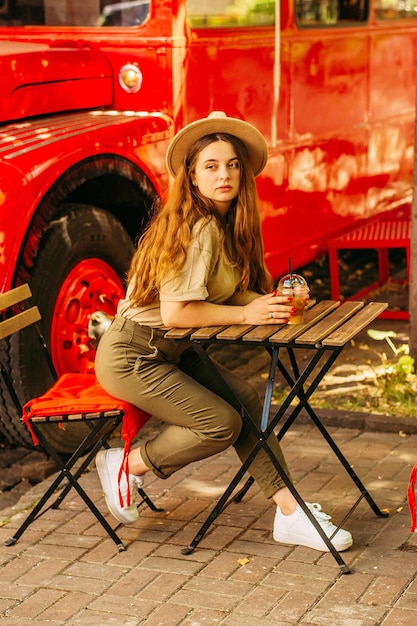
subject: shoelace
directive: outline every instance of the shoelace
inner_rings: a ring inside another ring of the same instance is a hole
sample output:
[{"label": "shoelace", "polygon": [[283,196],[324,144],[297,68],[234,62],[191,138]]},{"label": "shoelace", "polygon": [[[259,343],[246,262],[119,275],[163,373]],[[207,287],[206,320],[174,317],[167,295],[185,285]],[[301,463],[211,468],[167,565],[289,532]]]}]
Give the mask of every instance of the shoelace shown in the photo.
[{"label": "shoelace", "polygon": [[[128,509],[132,504],[132,493],[135,489],[140,488],[143,484],[143,479],[140,477],[129,473],[128,467],[128,463],[125,463],[125,469],[123,462],[119,470],[118,481],[119,502],[121,507],[123,508],[127,507]],[[127,479],[126,502],[124,501],[120,486],[122,475],[124,472]]]},{"label": "shoelace", "polygon": [[320,503],[311,503],[305,502],[307,506],[319,523],[323,528],[327,528],[330,530],[336,529],[336,527],[331,521],[331,516],[323,512]]},{"label": "shoelace", "polygon": [[129,477],[129,482],[131,490],[132,490],[135,488],[139,488],[143,486],[143,480],[141,477],[130,474]]}]

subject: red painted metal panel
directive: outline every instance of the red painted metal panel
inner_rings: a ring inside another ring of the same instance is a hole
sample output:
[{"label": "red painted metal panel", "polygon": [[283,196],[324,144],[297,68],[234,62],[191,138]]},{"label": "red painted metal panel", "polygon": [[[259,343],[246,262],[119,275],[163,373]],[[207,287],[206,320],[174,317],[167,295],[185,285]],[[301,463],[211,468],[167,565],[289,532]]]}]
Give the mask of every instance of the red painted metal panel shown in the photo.
[{"label": "red painted metal panel", "polygon": [[0,121],[26,118],[32,116],[78,109],[91,108],[112,105],[113,89],[111,69],[104,55],[94,50],[66,45],[55,47],[48,44],[0,41],[0,82],[2,86],[2,94],[0,100]]},{"label": "red painted metal panel", "polygon": [[[282,2],[280,93],[278,111],[274,111],[273,88],[274,56],[274,27],[261,25],[242,28],[190,28],[186,20],[186,5],[180,0],[153,0],[149,19],[139,28],[37,27],[0,28],[1,82],[8,86],[0,99],[0,116],[5,120],[79,109],[108,108],[150,114],[158,111],[171,117],[175,129],[218,108],[251,122],[263,132],[271,147],[268,166],[257,180],[267,262],[274,276],[285,270],[289,254],[295,267],[310,261],[325,250],[327,240],[355,223],[409,202],[411,198],[414,132],[414,104],[417,28],[412,21],[380,22],[349,22],[318,28],[297,28],[292,0]],[[118,72],[126,62],[138,67],[144,78],[138,93],[126,93],[119,85]],[[70,150],[75,161],[86,150],[101,152],[102,147],[91,144],[93,126],[84,128],[73,138]],[[53,179],[58,143],[48,155],[48,142],[31,154],[40,170],[49,169]],[[113,125],[109,124],[108,152],[118,153],[119,133],[115,117]],[[22,154],[13,162],[29,182],[32,175]],[[152,180],[154,168],[150,144],[142,151],[150,157],[144,167]],[[134,161],[138,138],[125,148],[125,155]],[[20,210],[35,211],[39,196],[33,195],[31,203]],[[278,136],[271,137],[275,125]],[[0,186],[3,176],[0,163]]]}]

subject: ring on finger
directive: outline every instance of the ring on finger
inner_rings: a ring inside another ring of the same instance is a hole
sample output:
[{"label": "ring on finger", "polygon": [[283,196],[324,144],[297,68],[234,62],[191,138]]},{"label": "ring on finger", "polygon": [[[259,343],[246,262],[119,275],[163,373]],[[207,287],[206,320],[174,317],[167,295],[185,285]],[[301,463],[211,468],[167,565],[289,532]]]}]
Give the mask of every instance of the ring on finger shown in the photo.
[{"label": "ring on finger", "polygon": [[273,319],[274,318],[274,314],[275,313],[271,312],[269,314],[270,319]]}]

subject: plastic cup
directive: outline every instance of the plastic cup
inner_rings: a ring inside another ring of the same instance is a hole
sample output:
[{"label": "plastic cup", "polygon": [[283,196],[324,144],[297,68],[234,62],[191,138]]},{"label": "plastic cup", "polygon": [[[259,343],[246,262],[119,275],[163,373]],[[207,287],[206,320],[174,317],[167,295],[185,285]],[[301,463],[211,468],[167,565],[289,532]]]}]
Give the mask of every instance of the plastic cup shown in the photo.
[{"label": "plastic cup", "polygon": [[304,316],[305,308],[309,292],[309,288],[305,279],[299,274],[292,273],[284,276],[279,281],[276,292],[279,295],[290,297],[292,299],[290,303],[296,310],[295,314],[289,318],[288,324],[299,324],[304,322]]}]

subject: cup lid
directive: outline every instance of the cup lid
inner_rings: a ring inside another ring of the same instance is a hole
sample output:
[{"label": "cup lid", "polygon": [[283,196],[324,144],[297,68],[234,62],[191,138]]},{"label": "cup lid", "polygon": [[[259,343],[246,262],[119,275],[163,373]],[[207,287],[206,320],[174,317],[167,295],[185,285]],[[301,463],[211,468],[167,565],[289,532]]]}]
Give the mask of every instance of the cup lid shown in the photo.
[{"label": "cup lid", "polygon": [[289,288],[300,287],[304,287],[308,288],[307,282],[304,277],[295,273],[291,273],[293,274],[288,274],[282,277],[279,282],[279,287]]}]

